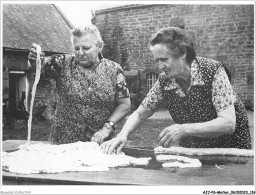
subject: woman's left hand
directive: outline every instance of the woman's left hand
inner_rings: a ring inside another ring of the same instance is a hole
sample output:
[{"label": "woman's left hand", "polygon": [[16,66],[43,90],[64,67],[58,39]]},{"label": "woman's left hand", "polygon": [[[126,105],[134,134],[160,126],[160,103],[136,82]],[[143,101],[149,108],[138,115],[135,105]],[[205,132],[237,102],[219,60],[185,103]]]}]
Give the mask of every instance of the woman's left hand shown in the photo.
[{"label": "woman's left hand", "polygon": [[179,124],[175,124],[166,128],[160,133],[158,138],[160,142],[160,145],[166,148],[174,145],[178,145],[179,144],[179,140],[184,136],[185,136],[185,132],[183,126]]},{"label": "woman's left hand", "polygon": [[112,131],[105,127],[102,128],[102,129],[97,132],[92,136],[91,141],[97,142],[99,144],[103,143],[105,139],[107,139],[110,135]]}]

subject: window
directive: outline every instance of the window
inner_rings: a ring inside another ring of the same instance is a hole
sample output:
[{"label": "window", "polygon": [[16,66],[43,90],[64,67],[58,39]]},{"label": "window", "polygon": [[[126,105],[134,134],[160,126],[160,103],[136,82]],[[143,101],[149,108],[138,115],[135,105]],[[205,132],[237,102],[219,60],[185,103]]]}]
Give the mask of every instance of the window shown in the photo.
[{"label": "window", "polygon": [[149,73],[146,75],[147,81],[147,92],[149,92],[149,91],[155,83],[156,82],[158,78],[158,74],[154,73]]}]

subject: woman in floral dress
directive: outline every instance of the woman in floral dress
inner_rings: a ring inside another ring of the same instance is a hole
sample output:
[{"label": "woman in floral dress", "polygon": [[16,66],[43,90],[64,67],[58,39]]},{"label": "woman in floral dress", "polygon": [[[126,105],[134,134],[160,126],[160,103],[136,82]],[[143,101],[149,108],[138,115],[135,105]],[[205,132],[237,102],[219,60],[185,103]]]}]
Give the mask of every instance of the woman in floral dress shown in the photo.
[{"label": "woman in floral dress", "polygon": [[165,102],[175,124],[165,128],[158,137],[161,145],[164,147],[169,147],[175,145],[191,148],[232,148],[251,149],[251,140],[247,114],[244,106],[232,87],[225,68],[221,63],[214,60],[195,56],[196,52],[193,43],[189,35],[185,30],[175,27],[170,27],[159,30],[152,38],[150,44],[150,50],[152,51],[154,58],[158,63],[163,72],[160,74],[159,78],[147,95],[137,110],[129,117],[120,133],[116,137],[102,144],[101,146],[105,153],[111,153],[116,149],[118,153],[125,144],[130,134],[144,121],[153,114],[163,100]]},{"label": "woman in floral dress", "polygon": [[[44,59],[43,66],[45,70],[45,74],[56,81],[57,93],[57,106],[50,135],[49,140],[53,142],[64,143],[70,143],[80,141],[94,141],[100,143],[112,136],[116,126],[130,111],[131,106],[128,89],[126,83],[123,71],[120,65],[103,57],[101,53],[103,46],[103,42],[99,32],[96,26],[91,25],[77,28],[72,31],[72,40],[74,51],[74,55],[54,55],[46,58],[42,53]],[[33,44],[29,54],[29,61],[35,66],[36,52],[36,44]]]}]

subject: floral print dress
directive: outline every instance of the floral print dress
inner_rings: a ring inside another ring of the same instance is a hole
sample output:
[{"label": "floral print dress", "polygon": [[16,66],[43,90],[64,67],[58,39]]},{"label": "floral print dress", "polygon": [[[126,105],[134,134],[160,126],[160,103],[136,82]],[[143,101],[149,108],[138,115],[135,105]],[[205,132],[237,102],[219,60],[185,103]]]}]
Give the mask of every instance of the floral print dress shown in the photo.
[{"label": "floral print dress", "polygon": [[149,109],[154,111],[163,100],[165,102],[174,122],[179,124],[190,123],[199,123],[209,121],[217,118],[217,113],[228,108],[234,104],[236,115],[236,126],[235,131],[231,134],[227,134],[213,138],[203,138],[192,136],[183,137],[180,141],[179,145],[183,147],[194,148],[234,148],[251,149],[251,140],[247,114],[244,106],[240,99],[237,96],[231,85],[223,65],[216,61],[209,59],[198,57],[191,63],[191,80],[189,89],[187,95],[186,94],[175,80],[176,79],[167,80],[164,73],[160,75],[158,81],[157,81],[141,104],[144,108]]},{"label": "floral print dress", "polygon": [[123,97],[130,97],[122,68],[119,64],[104,58],[100,54],[100,63],[94,71],[84,68],[78,65],[73,55],[54,55],[45,59],[44,67],[45,65],[45,74],[50,77],[56,80],[57,96],[57,105],[53,123],[49,139],[49,141],[60,143],[70,143],[78,141],[89,141],[94,133],[101,129],[116,107],[116,99]]}]

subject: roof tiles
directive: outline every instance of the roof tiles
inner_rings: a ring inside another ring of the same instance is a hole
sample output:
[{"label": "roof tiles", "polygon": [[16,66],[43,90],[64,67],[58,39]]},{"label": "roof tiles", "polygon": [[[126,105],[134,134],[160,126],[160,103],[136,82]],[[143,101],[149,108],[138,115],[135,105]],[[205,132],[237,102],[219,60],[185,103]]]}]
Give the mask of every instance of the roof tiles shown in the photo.
[{"label": "roof tiles", "polygon": [[72,25],[62,14],[55,5],[51,4],[3,4],[3,47],[11,48],[16,49],[30,49],[33,42],[41,45],[43,51],[55,52],[62,53],[68,53],[72,52],[70,37],[70,32]]}]

